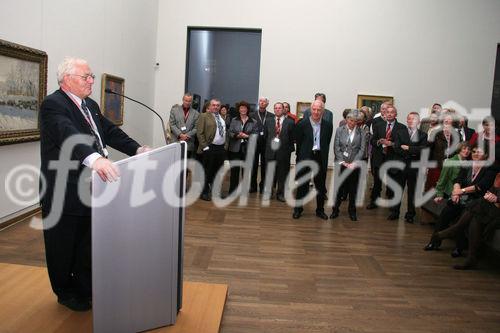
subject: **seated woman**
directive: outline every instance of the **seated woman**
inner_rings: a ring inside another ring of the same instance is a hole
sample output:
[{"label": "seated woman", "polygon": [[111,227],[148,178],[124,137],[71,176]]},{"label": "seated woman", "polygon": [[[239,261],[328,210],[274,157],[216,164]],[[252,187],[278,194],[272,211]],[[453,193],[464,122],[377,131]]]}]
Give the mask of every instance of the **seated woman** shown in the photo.
[{"label": "seated woman", "polygon": [[469,241],[467,258],[463,264],[458,265],[454,265],[454,269],[472,269],[477,266],[478,258],[478,250],[483,240],[487,240],[493,235],[495,230],[500,228],[500,173],[497,173],[494,181],[494,185],[487,191],[483,197],[472,201],[465,209],[459,220],[455,224],[444,230],[439,232],[435,232],[432,237],[431,242],[435,243],[439,243],[443,240],[453,238],[462,233],[468,228],[468,232]]},{"label": "seated woman", "polygon": [[349,203],[348,210],[351,221],[357,221],[355,202],[356,198],[360,172],[358,163],[364,158],[366,148],[365,131],[357,126],[357,122],[360,115],[359,110],[354,110],[346,115],[346,124],[336,130],[334,141],[334,145],[335,163],[336,167],[340,166],[340,175],[344,172],[351,172],[344,181],[336,196],[335,204],[332,209],[331,219],[338,217],[341,200],[342,187],[349,197]]},{"label": "seated woman", "polygon": [[[228,134],[229,138],[228,151],[230,163],[236,161],[240,161],[245,159],[247,145],[249,138],[252,134],[257,134],[258,132],[257,122],[252,118],[248,116],[250,108],[249,102],[242,101],[236,104],[236,108],[239,112],[239,116],[232,119],[230,123]],[[236,166],[235,167],[231,166],[229,194],[231,193],[238,187],[240,180],[241,168]]]},{"label": "seated woman", "polygon": [[452,157],[444,161],[442,170],[435,188],[436,194],[434,200],[438,205],[445,199],[450,199],[453,188],[454,182],[459,173],[460,169],[459,162],[462,161],[468,160],[470,153],[470,145],[466,142],[461,142],[457,147],[458,153]]},{"label": "seated woman", "polygon": [[[438,222],[435,227],[436,232],[444,230],[457,220],[464,210],[466,204],[475,199],[482,197],[491,186],[492,186],[496,173],[493,167],[484,165],[488,155],[479,147],[472,148],[472,165],[461,167],[458,175],[454,182],[453,188],[450,199],[440,215]],[[424,251],[436,250],[441,246],[441,241],[434,241],[432,240],[425,246]],[[459,235],[457,247],[454,251],[454,256],[459,256],[464,246],[464,238]]]}]

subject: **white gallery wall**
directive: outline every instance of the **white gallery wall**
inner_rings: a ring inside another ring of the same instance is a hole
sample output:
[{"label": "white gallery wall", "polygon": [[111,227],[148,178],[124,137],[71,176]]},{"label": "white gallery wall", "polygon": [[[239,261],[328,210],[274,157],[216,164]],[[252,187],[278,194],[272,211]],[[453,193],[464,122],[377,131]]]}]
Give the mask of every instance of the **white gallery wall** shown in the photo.
[{"label": "white gallery wall", "polygon": [[[57,66],[65,56],[75,56],[87,59],[96,76],[96,80],[91,97],[100,103],[101,73],[107,73],[125,78],[125,93],[150,105],[154,104],[154,66],[156,54],[156,40],[158,0],[145,0],[141,1],[127,0],[94,0],[86,1],[64,0],[3,0],[0,4],[0,39],[20,44],[45,51],[48,55],[48,85],[47,90],[49,94],[58,88],[56,77]],[[39,168],[39,142],[26,143],[0,146],[0,177],[5,180],[9,172],[18,165],[29,165]],[[141,143],[152,145],[154,125],[153,118],[148,111],[130,102],[126,102],[124,110],[124,124],[122,128]],[[4,188],[0,193],[0,218],[5,218],[27,207],[29,203],[15,203],[8,196]],[[26,179],[20,184],[23,191],[36,193],[38,189],[38,179],[31,181]],[[115,161],[124,157],[121,153],[113,151],[111,155]]]},{"label": "white gallery wall", "polygon": [[[157,71],[155,105],[166,116],[172,104],[179,103],[184,89],[187,31],[188,26],[257,28],[262,30],[261,68],[260,73],[260,95],[269,97],[271,104],[277,101],[289,101],[294,109],[297,101],[310,101],[318,90],[327,94],[327,108],[335,111],[335,122],[339,122],[343,108],[355,107],[357,94],[393,95],[403,121],[409,111],[419,111],[435,102],[455,101],[469,110],[490,107],[496,46],[500,41],[500,1],[496,0],[376,0],[261,0],[245,1],[223,0],[186,0],[182,1],[160,1],[158,24],[158,59],[161,68]],[[161,132],[155,132],[155,142],[161,142]]]},{"label": "white gallery wall", "polygon": [[[58,88],[55,76],[56,66],[67,54],[87,58],[98,78],[94,86],[93,98],[100,102],[100,79],[102,72],[124,77],[126,94],[156,108],[167,119],[171,105],[180,102],[185,82],[187,26],[262,28],[262,45],[259,95],[268,96],[272,102],[289,101],[293,109],[297,101],[310,101],[316,91],[327,93],[327,107],[335,112],[335,122],[339,121],[342,109],[355,106],[357,94],[377,94],[394,96],[401,118],[411,111],[427,107],[434,102],[456,101],[469,110],[490,107],[496,46],[500,41],[500,0],[377,0],[254,0],[250,1],[218,0],[207,1],[197,0],[172,1],[164,0],[92,0],[88,1],[62,0],[3,0],[0,5],[0,38],[45,51],[49,54],[48,93]],[[155,117],[139,106],[126,101],[124,130],[142,143],[158,146],[164,141],[160,125]],[[0,146],[0,176],[4,179],[13,167],[23,164],[39,167],[39,142]],[[0,219],[26,208],[28,204],[16,204],[9,199],[4,189],[0,194]],[[37,191],[38,183],[23,181],[21,189]],[[113,159],[120,159],[122,155],[114,152]]]}]

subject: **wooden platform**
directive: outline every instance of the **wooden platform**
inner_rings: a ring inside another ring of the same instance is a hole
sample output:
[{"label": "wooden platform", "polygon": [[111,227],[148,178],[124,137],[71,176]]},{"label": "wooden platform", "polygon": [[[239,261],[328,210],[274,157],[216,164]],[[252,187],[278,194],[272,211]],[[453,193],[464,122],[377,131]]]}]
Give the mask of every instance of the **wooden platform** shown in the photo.
[{"label": "wooden platform", "polygon": [[[12,333],[17,332],[56,332],[60,333],[67,332],[75,333],[80,332],[92,332],[92,312],[79,313],[70,311],[56,302],[56,298],[51,289],[46,268],[0,263],[0,332]],[[202,332],[207,333],[220,331],[219,330],[228,289],[227,285],[190,282],[184,282],[183,307],[177,319],[177,325],[154,330],[150,332],[183,333]]]}]

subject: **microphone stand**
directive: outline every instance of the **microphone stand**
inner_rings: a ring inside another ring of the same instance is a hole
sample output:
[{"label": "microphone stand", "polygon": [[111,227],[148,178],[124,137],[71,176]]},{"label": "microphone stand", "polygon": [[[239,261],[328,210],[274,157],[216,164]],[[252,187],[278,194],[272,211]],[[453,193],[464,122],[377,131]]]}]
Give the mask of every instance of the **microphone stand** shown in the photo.
[{"label": "microphone stand", "polygon": [[141,102],[131,98],[125,95],[118,93],[107,88],[105,91],[107,93],[114,94],[125,98],[141,105],[145,107],[154,113],[160,119],[163,131],[165,143],[168,144],[167,135],[165,126],[163,118],[153,109],[145,104]]}]

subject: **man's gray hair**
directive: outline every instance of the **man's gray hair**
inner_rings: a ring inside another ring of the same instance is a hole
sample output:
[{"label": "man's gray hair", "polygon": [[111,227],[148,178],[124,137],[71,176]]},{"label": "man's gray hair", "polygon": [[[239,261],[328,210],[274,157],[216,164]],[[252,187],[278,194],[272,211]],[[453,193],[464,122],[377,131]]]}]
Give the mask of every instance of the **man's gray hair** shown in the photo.
[{"label": "man's gray hair", "polygon": [[61,84],[63,80],[65,75],[72,74],[74,74],[74,69],[76,65],[88,65],[87,61],[83,59],[71,57],[66,57],[63,61],[63,62],[58,65],[57,72],[57,78],[59,86]]}]

